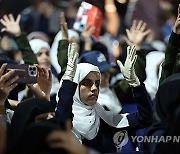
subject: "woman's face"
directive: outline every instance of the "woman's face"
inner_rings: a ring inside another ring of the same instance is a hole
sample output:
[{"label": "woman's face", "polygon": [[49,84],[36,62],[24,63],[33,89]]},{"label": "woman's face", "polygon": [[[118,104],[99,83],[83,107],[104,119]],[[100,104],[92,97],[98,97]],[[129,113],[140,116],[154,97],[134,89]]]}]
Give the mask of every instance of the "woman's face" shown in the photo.
[{"label": "woman's face", "polygon": [[41,48],[40,50],[36,55],[38,63],[41,67],[45,68],[49,68],[50,66],[50,58],[49,51],[45,48]]},{"label": "woman's face", "polygon": [[91,72],[80,82],[79,87],[80,100],[87,105],[93,106],[92,105],[96,104],[96,102],[98,98],[99,91],[100,81],[100,74],[97,72],[91,71],[93,72]]}]

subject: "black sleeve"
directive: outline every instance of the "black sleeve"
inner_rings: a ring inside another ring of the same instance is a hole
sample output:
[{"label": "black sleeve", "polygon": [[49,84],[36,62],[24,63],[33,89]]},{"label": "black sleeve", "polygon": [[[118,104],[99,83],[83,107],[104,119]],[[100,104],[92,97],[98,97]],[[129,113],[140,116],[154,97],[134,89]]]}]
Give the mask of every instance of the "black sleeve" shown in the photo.
[{"label": "black sleeve", "polygon": [[176,57],[179,51],[180,45],[180,35],[178,35],[173,32],[172,32],[168,42],[165,54],[165,60],[162,65],[162,69],[160,81],[160,84],[167,78],[174,73],[175,66],[176,62]]},{"label": "black sleeve", "polygon": [[134,113],[130,114],[127,116],[129,123],[131,129],[138,129],[146,127],[150,125],[152,121],[152,103],[143,83],[142,82],[140,87],[133,87],[132,89],[133,93],[133,97],[134,97],[136,104],[137,102],[137,107],[138,111]]},{"label": "black sleeve", "polygon": [[169,43],[173,45],[175,47],[179,48],[180,46],[180,35],[177,34],[172,31],[172,32],[169,39]]},{"label": "black sleeve", "polygon": [[56,110],[56,118],[57,118],[59,122],[64,122],[68,120],[69,119],[71,119],[72,121],[73,117],[72,111],[73,97],[74,95],[76,90],[77,84],[73,82],[68,80],[64,80],[62,83],[62,85],[60,89],[59,88],[58,96],[59,98]]},{"label": "black sleeve", "polygon": [[163,130],[165,130],[163,134],[162,134],[165,139],[165,142],[159,142],[156,146],[155,152],[158,154],[161,153],[171,154],[172,153],[174,154],[179,153],[180,149],[179,143],[180,139],[180,123],[179,125],[180,117],[180,106],[176,107],[176,108],[169,119],[168,117],[167,120],[165,127],[164,125],[165,129]]},{"label": "black sleeve", "polygon": [[150,142],[144,142],[143,145],[143,149],[144,153],[151,154],[155,154],[155,153],[157,146],[159,143],[157,142],[164,133],[164,128],[162,124],[158,122],[156,122],[148,128],[145,132],[145,137],[147,137],[151,139]]}]

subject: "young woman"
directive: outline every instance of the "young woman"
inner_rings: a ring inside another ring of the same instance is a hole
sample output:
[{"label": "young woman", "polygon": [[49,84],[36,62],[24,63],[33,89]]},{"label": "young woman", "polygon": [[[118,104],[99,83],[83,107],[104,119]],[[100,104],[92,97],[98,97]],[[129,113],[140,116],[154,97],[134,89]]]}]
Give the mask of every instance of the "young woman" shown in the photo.
[{"label": "young woman", "polygon": [[[73,81],[78,84],[74,97],[74,103],[73,101],[72,111],[74,115],[72,123],[73,123],[73,131],[76,135],[79,140],[84,144],[97,150],[101,152],[113,152],[120,151],[123,145],[127,144],[128,136],[128,129],[137,129],[141,128],[146,127],[151,123],[152,107],[150,100],[143,84],[140,84],[139,80],[136,75],[134,69],[134,65],[137,58],[135,47],[128,47],[128,54],[124,68],[120,62],[117,63],[121,66],[121,70],[127,80],[132,87],[133,93],[138,106],[138,112],[130,114],[118,114],[114,115],[111,111],[106,111],[103,107],[98,104],[97,100],[99,93],[99,88],[101,80],[101,76],[98,67],[87,63],[83,63],[77,64],[77,68],[75,76]],[[57,106],[57,113],[59,109]],[[64,112],[65,115],[65,109]]]}]

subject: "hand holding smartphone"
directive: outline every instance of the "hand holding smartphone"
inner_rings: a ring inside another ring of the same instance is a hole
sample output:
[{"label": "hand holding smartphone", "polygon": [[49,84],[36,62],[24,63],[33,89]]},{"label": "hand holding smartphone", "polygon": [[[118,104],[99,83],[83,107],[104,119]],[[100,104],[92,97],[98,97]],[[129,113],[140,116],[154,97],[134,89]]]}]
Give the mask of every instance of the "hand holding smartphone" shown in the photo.
[{"label": "hand holding smartphone", "polygon": [[7,63],[6,68],[4,72],[5,73],[11,70],[14,70],[15,71],[13,75],[12,74],[12,79],[14,76],[18,76],[19,77],[16,81],[15,83],[24,84],[32,84],[37,82],[37,76],[38,74],[37,67],[33,65],[20,64],[22,65],[14,64],[8,64]]}]

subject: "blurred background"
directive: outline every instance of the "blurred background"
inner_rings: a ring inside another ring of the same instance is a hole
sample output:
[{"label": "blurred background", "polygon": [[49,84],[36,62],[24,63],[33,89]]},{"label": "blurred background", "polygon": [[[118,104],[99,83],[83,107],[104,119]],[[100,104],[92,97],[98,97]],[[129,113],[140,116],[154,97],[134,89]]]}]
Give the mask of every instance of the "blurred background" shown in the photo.
[{"label": "blurred background", "polygon": [[[72,28],[76,15],[78,9],[80,5],[83,0],[0,0],[0,19],[5,14],[12,13],[15,17],[19,14],[23,15],[22,16],[21,21],[21,28],[28,33],[35,31],[41,31],[47,33],[52,39],[57,32],[58,32],[59,28],[58,24],[55,24],[59,21],[55,19],[59,17],[59,12],[64,11],[65,13],[69,28]],[[142,20],[147,23],[148,27],[149,28],[153,29],[155,37],[161,40],[168,36],[172,24],[173,24],[177,14],[177,8],[180,0],[154,0],[148,1],[150,0],[114,0],[117,10],[119,18],[118,32],[115,32],[115,37],[122,33],[123,35],[125,28],[129,27],[132,23],[132,19]],[[86,1],[100,8],[104,13],[105,0],[86,0]],[[51,20],[48,25],[47,20]],[[55,13],[54,14],[54,9],[55,8]]]}]

